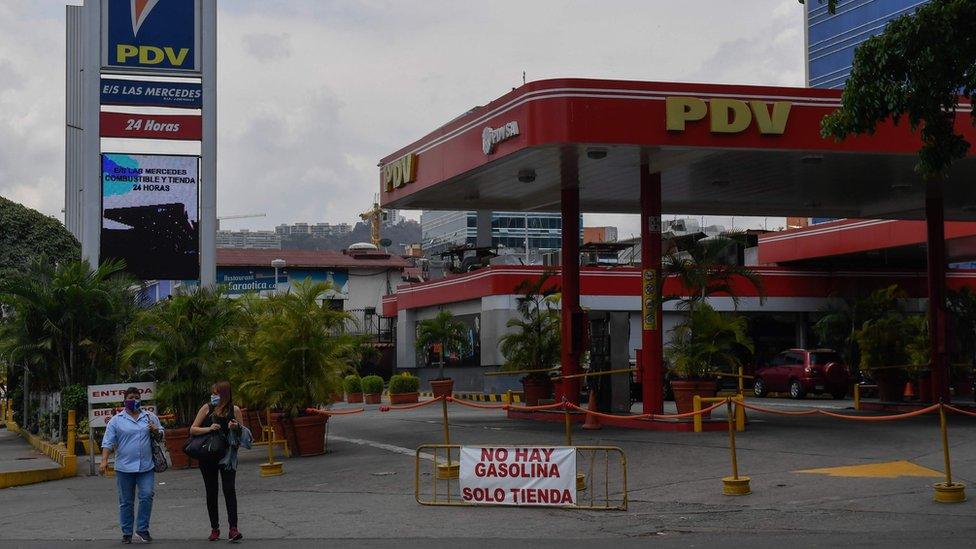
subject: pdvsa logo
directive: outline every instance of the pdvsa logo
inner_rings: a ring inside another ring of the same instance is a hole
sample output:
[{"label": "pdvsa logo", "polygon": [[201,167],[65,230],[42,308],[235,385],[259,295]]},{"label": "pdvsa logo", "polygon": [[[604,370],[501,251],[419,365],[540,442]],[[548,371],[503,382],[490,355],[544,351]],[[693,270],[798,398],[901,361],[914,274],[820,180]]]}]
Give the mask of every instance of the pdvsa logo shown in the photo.
[{"label": "pdvsa logo", "polygon": [[108,67],[120,67],[157,70],[199,71],[199,24],[200,4],[198,0],[109,0],[103,4],[103,64]]}]

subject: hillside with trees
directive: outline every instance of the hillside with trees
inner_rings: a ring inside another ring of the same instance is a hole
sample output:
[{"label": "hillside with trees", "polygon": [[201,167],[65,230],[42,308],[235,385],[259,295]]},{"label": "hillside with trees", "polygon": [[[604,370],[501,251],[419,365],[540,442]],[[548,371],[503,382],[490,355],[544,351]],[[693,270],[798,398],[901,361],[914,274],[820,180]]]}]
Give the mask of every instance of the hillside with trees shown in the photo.
[{"label": "hillside with trees", "polygon": [[[324,237],[317,237],[310,235],[291,235],[282,237],[282,249],[319,250],[342,250],[357,242],[370,242],[370,228],[366,223],[358,222],[351,232],[344,235]],[[398,254],[403,253],[404,245],[420,243],[422,234],[419,222],[412,220],[405,220],[396,225],[384,226],[381,230],[381,237],[390,239],[393,243],[387,248],[390,252]]]}]

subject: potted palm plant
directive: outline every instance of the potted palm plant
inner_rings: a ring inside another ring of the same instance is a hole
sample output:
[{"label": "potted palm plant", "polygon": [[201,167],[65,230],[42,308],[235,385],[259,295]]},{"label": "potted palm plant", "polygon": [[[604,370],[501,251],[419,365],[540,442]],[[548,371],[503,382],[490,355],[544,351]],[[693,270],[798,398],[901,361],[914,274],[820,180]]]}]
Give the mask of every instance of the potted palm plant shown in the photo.
[{"label": "potted palm plant", "polygon": [[718,390],[714,372],[730,372],[744,364],[752,354],[754,349],[753,342],[747,337],[747,323],[745,318],[737,315],[719,313],[705,302],[699,302],[692,307],[686,320],[673,329],[667,356],[671,364],[672,379],[671,384],[678,413],[692,412],[694,396],[714,397]]},{"label": "potted palm plant", "polygon": [[511,330],[500,339],[500,349],[506,361],[499,369],[503,371],[531,371],[522,378],[525,403],[531,406],[537,405],[540,399],[550,399],[553,392],[553,383],[549,373],[541,371],[559,364],[561,343],[561,321],[559,311],[555,308],[559,299],[558,288],[550,284],[551,273],[546,272],[536,280],[524,280],[515,287],[515,292],[523,296],[519,298],[517,310],[520,316],[509,320],[505,326]]},{"label": "potted palm plant", "polygon": [[[914,377],[920,381],[929,373],[924,368],[929,359],[929,342],[927,334],[927,324],[922,316],[905,316],[897,312],[892,312],[886,316],[866,321],[855,333],[860,355],[860,366],[877,384],[880,399],[885,402],[900,402],[903,398],[905,385]],[[925,394],[932,395],[930,386]]]},{"label": "potted palm plant", "polygon": [[389,384],[390,404],[404,404],[417,403],[419,400],[419,387],[420,381],[418,377],[412,375],[408,371],[391,376]]},{"label": "potted palm plant", "polygon": [[248,355],[255,365],[254,377],[241,383],[241,390],[249,399],[282,409],[281,421],[285,438],[299,456],[320,455],[325,451],[324,439],[326,416],[318,414],[306,414],[305,410],[327,402],[341,386],[342,378],[354,362],[359,338],[346,331],[353,319],[348,313],[331,309],[322,301],[332,290],[331,284],[306,281],[295,284],[290,293],[271,296],[257,321],[257,330],[248,347]]},{"label": "potted palm plant", "polygon": [[362,378],[362,388],[365,404],[380,404],[383,390],[383,380],[380,376],[374,375],[370,375]]},{"label": "potted palm plant", "polygon": [[233,327],[238,318],[238,309],[234,300],[224,297],[216,288],[200,288],[191,293],[179,294],[142,312],[131,327],[131,340],[123,352],[123,360],[136,367],[143,373],[155,376],[158,381],[156,403],[160,410],[174,414],[173,428],[167,429],[165,441],[174,468],[187,467],[191,464],[181,448],[189,435],[189,428],[200,406],[208,400],[212,386],[221,376],[226,361],[234,356]]},{"label": "potted palm plant", "polygon": [[455,319],[450,311],[442,310],[434,318],[422,321],[418,325],[415,345],[417,350],[426,356],[428,350],[436,350],[438,354],[438,377],[430,381],[431,388],[435,397],[453,395],[453,379],[444,376],[445,357],[450,353],[461,355],[468,351],[469,345],[467,329],[463,323]]}]

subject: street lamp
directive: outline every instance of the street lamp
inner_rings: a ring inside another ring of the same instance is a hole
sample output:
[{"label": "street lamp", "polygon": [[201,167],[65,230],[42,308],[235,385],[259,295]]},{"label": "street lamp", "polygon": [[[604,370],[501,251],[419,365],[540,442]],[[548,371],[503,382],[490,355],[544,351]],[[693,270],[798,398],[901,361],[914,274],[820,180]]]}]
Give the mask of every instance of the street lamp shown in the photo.
[{"label": "street lamp", "polygon": [[275,294],[279,293],[278,292],[279,276],[279,269],[286,266],[286,260],[278,258],[271,261],[271,264],[274,269],[275,275]]}]

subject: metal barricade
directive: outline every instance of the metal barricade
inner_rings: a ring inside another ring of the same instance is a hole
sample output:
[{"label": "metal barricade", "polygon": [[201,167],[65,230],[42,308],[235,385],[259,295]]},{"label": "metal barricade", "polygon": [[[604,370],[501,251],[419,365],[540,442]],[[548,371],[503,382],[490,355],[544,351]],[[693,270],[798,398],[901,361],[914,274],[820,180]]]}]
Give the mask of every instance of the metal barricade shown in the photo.
[{"label": "metal barricade", "polygon": [[[576,465],[577,505],[567,506],[534,505],[534,507],[553,507],[583,510],[628,510],[627,468],[626,455],[620,447],[610,446],[574,446],[577,453]],[[474,504],[463,501],[459,494],[459,481],[457,477],[443,474],[443,468],[437,466],[449,462],[455,464],[460,463],[460,445],[434,444],[423,444],[417,448],[415,455],[414,492],[418,504],[428,506],[481,506],[493,504]],[[429,473],[422,473],[422,461],[429,461]],[[524,447],[527,445],[514,445],[511,447]],[[422,478],[429,475],[429,480]]]}]

